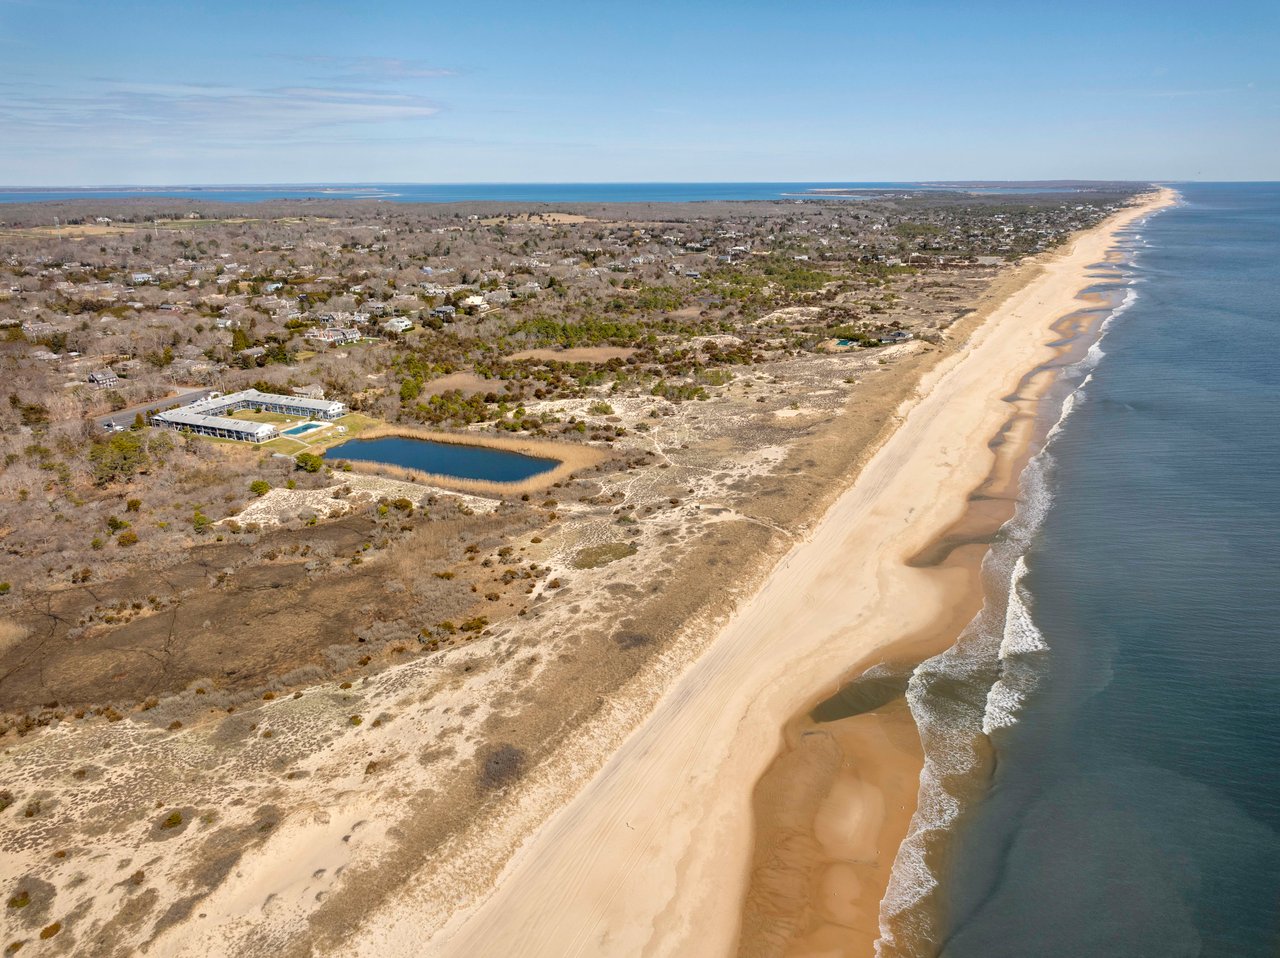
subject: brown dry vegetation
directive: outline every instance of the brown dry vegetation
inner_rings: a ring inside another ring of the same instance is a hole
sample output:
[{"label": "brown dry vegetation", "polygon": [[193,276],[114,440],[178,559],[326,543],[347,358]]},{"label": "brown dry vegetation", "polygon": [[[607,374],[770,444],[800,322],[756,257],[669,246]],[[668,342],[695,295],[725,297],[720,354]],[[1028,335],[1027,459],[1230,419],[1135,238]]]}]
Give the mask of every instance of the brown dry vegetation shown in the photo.
[{"label": "brown dry vegetation", "polygon": [[[436,490],[441,478],[418,475],[362,499],[343,484],[375,481],[334,470],[308,475],[260,451],[188,440],[162,452],[169,467],[96,488],[86,478],[66,484],[18,444],[3,488],[26,491],[43,520],[0,528],[0,567],[28,572],[4,603],[10,626],[0,634],[0,686],[8,761],[0,834],[13,894],[25,887],[40,917],[24,938],[58,920],[63,952],[130,953],[206,909],[280,828],[313,828],[317,847],[332,838],[340,866],[312,879],[300,920],[278,911],[237,948],[243,955],[308,955],[333,949],[384,900],[437,880],[442,904],[478,886],[502,866],[501,854],[451,884],[457,849],[475,847],[512,826],[510,810],[532,794],[563,798],[669,680],[837,494],[876,447],[923,371],[960,346],[982,315],[982,296],[1008,280],[991,267],[856,275],[845,285],[798,292],[752,292],[748,308],[707,300],[640,323],[646,340],[601,364],[557,352],[544,366],[512,362],[516,340],[484,354],[492,418],[449,433],[413,427],[413,405],[394,399],[406,348],[394,340],[319,357],[317,379],[393,423],[361,432],[473,443],[558,459],[563,465],[527,485],[487,488],[489,507]],[[831,355],[815,350],[828,324],[869,317],[915,329],[933,342]],[[44,461],[75,464],[77,432],[53,424]],[[469,344],[507,335],[509,318],[468,317]],[[412,368],[425,393],[445,364],[443,353]],[[532,218],[508,226],[608,231],[601,223],[540,223]],[[236,520],[246,507],[273,515],[274,523]],[[255,477],[274,487],[260,500],[248,490]],[[559,431],[579,441],[569,444],[533,438]],[[197,509],[212,521],[198,533],[191,524]],[[136,546],[117,545],[122,532],[140,533]],[[102,549],[88,545],[89,529],[107,537]],[[566,304],[571,326],[586,307]],[[493,426],[533,436],[492,435]],[[629,236],[641,211],[627,210]],[[183,823],[158,829],[177,810]]]}]

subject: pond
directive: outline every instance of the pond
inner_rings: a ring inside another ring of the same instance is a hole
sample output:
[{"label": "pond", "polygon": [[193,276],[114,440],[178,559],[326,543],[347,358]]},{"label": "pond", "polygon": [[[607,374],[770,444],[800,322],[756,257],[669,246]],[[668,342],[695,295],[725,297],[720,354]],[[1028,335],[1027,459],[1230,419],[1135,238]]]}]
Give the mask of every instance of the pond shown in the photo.
[{"label": "pond", "polygon": [[325,455],[329,461],[345,460],[376,463],[413,469],[437,475],[495,482],[516,482],[550,471],[560,464],[557,460],[530,456],[486,447],[401,437],[383,437],[372,439],[353,439],[330,448]]}]

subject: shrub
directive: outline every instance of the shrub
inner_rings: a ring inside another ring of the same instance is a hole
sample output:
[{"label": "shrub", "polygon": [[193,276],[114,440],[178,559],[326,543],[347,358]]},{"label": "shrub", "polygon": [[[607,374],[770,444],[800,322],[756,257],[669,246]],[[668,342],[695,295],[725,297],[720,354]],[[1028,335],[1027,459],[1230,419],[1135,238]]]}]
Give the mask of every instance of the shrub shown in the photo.
[{"label": "shrub", "polygon": [[321,456],[311,453],[299,453],[295,458],[295,463],[297,468],[308,473],[316,473],[320,471],[324,464],[324,460]]},{"label": "shrub", "polygon": [[503,788],[521,777],[526,767],[527,759],[524,751],[510,744],[503,744],[486,749],[487,754],[481,759],[479,782],[482,788],[490,790]]},{"label": "shrub", "polygon": [[175,810],[162,820],[159,827],[166,830],[178,827],[183,821],[183,817],[180,811]]},{"label": "shrub", "polygon": [[130,526],[130,523],[113,515],[108,517],[106,521],[106,525],[111,532],[115,533]]},{"label": "shrub", "polygon": [[271,488],[270,483],[263,479],[259,479],[252,482],[249,487],[251,493],[256,496],[260,497],[266,494]]},{"label": "shrub", "polygon": [[141,505],[141,500],[137,498],[129,498],[126,503],[126,511],[135,513],[140,511]]},{"label": "shrub", "polygon": [[194,511],[192,522],[194,531],[201,534],[205,533],[212,524],[213,520],[198,509]]},{"label": "shrub", "polygon": [[117,544],[121,546],[130,546],[135,545],[138,541],[137,533],[131,530],[126,530],[117,537]]},{"label": "shrub", "polygon": [[113,481],[128,478],[140,471],[145,471],[150,462],[145,442],[141,433],[128,431],[113,434],[108,440],[94,440],[88,452],[96,483],[105,485]]}]

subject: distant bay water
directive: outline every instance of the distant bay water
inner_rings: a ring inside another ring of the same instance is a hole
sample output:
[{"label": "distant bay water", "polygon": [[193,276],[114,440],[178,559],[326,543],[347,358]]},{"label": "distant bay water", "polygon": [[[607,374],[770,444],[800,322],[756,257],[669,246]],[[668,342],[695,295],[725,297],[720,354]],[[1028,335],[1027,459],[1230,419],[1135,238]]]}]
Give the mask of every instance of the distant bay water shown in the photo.
[{"label": "distant bay water", "polygon": [[681,202],[767,200],[824,198],[836,200],[866,197],[814,194],[814,190],[900,190],[905,191],[938,190],[1001,194],[1036,193],[1051,191],[1075,192],[1075,188],[1034,186],[1012,184],[969,186],[899,182],[814,183],[762,182],[727,182],[717,183],[444,184],[338,184],[231,186],[129,186],[86,188],[0,188],[0,203],[24,203],[48,201],[132,199],[182,199],[194,202],[254,202],[293,199],[345,199],[411,203],[451,203],[488,201],[533,203]]},{"label": "distant bay water", "polygon": [[1280,309],[1280,184],[1180,185],[1183,201],[1125,236],[1131,259],[1108,285],[1126,293],[1100,342],[1059,383],[1066,401],[1047,447],[1027,469],[1022,506],[991,555],[1006,571],[1007,591],[991,599],[968,640],[917,670],[911,703],[934,755],[935,785],[922,793],[922,807],[951,837],[900,851],[893,909],[906,930],[886,953],[951,958],[1273,958],[1280,953]]}]

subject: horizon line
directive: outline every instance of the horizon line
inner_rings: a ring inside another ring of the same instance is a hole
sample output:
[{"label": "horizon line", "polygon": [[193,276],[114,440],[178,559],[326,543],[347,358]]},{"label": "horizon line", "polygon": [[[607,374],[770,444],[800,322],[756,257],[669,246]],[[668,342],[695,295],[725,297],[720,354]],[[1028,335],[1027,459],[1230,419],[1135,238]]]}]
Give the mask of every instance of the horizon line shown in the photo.
[{"label": "horizon line", "polygon": [[663,186],[686,185],[808,185],[822,183],[857,186],[892,185],[928,185],[1079,183],[1127,183],[1226,182],[1255,183],[1280,182],[1280,180],[1192,180],[1125,178],[1059,178],[1008,179],[942,178],[938,179],[880,180],[819,179],[813,180],[581,180],[547,181],[488,180],[478,181],[346,181],[335,180],[306,182],[256,181],[211,183],[108,183],[86,184],[0,184],[0,191],[41,190],[211,189],[240,188],[373,188],[393,186],[432,187],[482,186]]}]

